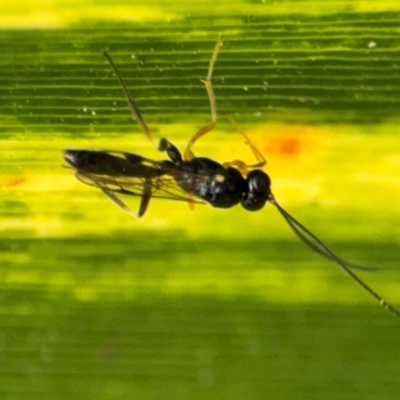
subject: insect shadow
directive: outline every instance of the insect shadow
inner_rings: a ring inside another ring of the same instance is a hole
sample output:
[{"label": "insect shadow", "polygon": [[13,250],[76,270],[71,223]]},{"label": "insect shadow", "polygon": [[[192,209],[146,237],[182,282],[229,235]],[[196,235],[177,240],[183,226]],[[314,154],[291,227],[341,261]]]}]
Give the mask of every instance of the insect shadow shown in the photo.
[{"label": "insect shadow", "polygon": [[[222,34],[217,42],[210,61],[208,73],[204,82],[210,103],[211,113],[211,121],[196,132],[189,141],[183,154],[168,140],[163,138],[158,142],[146,123],[135,100],[128,90],[123,78],[106,50],[104,55],[110,64],[125,94],[131,111],[142,130],[158,150],[167,154],[168,160],[155,161],[136,154],[123,151],[95,151],[80,149],[66,149],[63,153],[64,160],[74,169],[76,178],[82,182],[99,189],[123,210],[140,218],[144,215],[152,197],[187,202],[191,205],[196,204],[208,204],[217,208],[229,208],[240,203],[247,211],[258,211],[268,203],[275,206],[284,219],[299,238],[314,251],[329,260],[334,262],[387,310],[396,317],[400,317],[400,312],[385,300],[359,277],[353,270],[376,270],[377,268],[361,266],[345,261],[336,255],[318,238],[280,206],[271,190],[271,179],[262,169],[267,161],[232,118],[228,117],[244,137],[246,143],[256,160],[255,164],[249,165],[240,160],[221,163],[205,157],[196,157],[191,149],[196,141],[214,129],[217,119],[216,102],[211,79],[218,53],[223,42]],[[138,212],[134,213],[118,195],[140,196],[140,204]]]}]

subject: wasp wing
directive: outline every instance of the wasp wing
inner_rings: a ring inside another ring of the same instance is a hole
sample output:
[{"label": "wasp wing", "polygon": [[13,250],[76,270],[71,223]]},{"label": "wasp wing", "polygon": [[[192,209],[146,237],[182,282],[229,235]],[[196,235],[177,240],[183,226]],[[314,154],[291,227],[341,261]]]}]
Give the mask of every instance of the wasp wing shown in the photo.
[{"label": "wasp wing", "polygon": [[151,197],[156,198],[195,203],[200,204],[206,203],[198,199],[193,199],[192,195],[181,189],[177,180],[171,175],[178,167],[174,164],[168,161],[155,161],[132,153],[118,152],[103,152],[91,152],[91,156],[98,154],[98,159],[102,159],[106,155],[107,163],[93,165],[76,168],[76,178],[85,184],[102,189],[110,198],[110,192],[133,196],[142,197],[144,192],[151,190]]}]

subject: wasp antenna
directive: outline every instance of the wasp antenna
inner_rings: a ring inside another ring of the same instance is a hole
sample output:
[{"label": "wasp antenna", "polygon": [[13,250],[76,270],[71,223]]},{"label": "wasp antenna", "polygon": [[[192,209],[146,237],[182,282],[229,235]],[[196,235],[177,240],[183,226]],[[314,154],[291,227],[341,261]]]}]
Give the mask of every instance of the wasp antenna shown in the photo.
[{"label": "wasp antenna", "polygon": [[366,269],[373,269],[366,267],[360,267],[346,262],[334,254],[325,244],[293,217],[280,206],[275,199],[271,196],[270,201],[277,209],[294,232],[303,242],[316,252],[326,258],[337,263],[342,269],[345,272],[365,290],[372,296],[390,313],[400,319],[400,312],[393,306],[384,299],[352,271],[351,267],[356,267]]}]

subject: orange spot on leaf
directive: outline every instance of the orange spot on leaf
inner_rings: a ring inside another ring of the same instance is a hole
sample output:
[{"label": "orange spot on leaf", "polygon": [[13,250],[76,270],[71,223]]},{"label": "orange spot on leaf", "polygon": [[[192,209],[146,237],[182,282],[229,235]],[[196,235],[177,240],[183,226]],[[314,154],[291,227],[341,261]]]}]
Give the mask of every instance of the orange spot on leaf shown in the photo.
[{"label": "orange spot on leaf", "polygon": [[25,184],[26,179],[22,177],[11,177],[0,183],[0,187],[4,189],[11,188],[13,188],[22,185],[24,182]]},{"label": "orange spot on leaf", "polygon": [[286,126],[275,129],[273,136],[269,136],[264,146],[263,151],[264,153],[292,159],[300,157],[304,155],[309,156],[313,153],[316,148],[316,136],[319,132],[314,132],[313,128],[305,126]]}]

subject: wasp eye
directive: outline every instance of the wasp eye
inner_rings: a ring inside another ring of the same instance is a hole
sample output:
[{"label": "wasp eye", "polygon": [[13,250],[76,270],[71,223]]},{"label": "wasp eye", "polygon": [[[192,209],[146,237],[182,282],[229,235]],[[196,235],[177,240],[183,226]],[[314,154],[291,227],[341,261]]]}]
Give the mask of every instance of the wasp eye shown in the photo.
[{"label": "wasp eye", "polygon": [[260,209],[264,206],[267,201],[270,194],[270,190],[271,182],[269,176],[261,170],[254,170],[249,173],[247,177],[248,189],[244,196],[242,201],[242,205],[246,210],[251,211],[256,211]]},{"label": "wasp eye", "polygon": [[269,194],[271,182],[269,176],[262,171],[260,170],[253,170],[248,174],[247,181],[248,179],[249,192],[260,194],[265,194],[265,193]]}]

